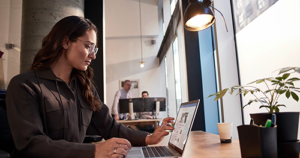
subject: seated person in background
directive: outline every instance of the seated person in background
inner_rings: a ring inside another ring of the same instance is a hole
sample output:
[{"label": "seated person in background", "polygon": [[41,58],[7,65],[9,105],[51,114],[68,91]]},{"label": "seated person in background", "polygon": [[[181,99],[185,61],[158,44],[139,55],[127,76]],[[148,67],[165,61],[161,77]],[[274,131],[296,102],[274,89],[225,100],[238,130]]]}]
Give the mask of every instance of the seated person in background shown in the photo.
[{"label": "seated person in background", "polygon": [[[136,114],[136,118],[145,119],[153,119],[154,117],[153,112],[137,112]],[[154,131],[154,125],[136,125],[136,126],[139,130],[144,131],[151,133],[155,132]],[[142,98],[145,99],[143,98],[147,98],[149,97],[149,93],[147,91],[143,91],[142,94]]]},{"label": "seated person in background", "polygon": [[[154,113],[149,111],[150,112],[137,112],[136,117],[136,118],[143,119],[153,119],[155,115],[155,111]],[[149,93],[147,91],[143,91],[142,94],[142,98],[144,99],[145,98],[149,98]]]},{"label": "seated person in background", "polygon": [[125,80],[123,85],[123,89],[118,90],[115,95],[114,100],[112,107],[112,112],[111,112],[113,117],[115,120],[124,119],[124,116],[126,116],[126,114],[119,114],[119,99],[127,99],[132,98],[132,95],[130,91],[131,85],[131,81],[127,80]]}]

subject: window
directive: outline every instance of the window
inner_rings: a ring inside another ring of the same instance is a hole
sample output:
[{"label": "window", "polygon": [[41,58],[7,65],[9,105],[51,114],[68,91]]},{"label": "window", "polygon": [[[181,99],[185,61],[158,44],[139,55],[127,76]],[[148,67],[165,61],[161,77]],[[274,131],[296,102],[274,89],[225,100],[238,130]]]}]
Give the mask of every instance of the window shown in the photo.
[{"label": "window", "polygon": [[[168,80],[167,75],[168,77],[167,72],[167,59],[168,58],[164,57],[165,71],[165,75],[166,89],[166,96],[168,96]],[[169,113],[169,103],[168,105],[169,101],[168,103],[168,97],[166,97],[166,106],[167,116],[169,117],[170,116]]]},{"label": "window", "polygon": [[176,110],[177,112],[179,108],[182,100],[181,97],[181,92],[180,75],[179,59],[178,48],[178,42],[177,37],[176,37],[172,45],[173,51],[173,56],[174,72],[175,86],[175,90],[176,106]]},{"label": "window", "polygon": [[170,9],[171,13],[171,15],[172,15],[175,9],[175,7],[177,3],[178,0],[170,0],[171,11]]}]

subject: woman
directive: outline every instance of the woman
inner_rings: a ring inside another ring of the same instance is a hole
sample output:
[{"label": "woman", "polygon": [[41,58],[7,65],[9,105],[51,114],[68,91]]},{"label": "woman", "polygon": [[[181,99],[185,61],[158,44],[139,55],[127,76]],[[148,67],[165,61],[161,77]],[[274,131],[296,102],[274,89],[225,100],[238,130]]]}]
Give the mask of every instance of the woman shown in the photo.
[{"label": "woman", "polygon": [[[140,145],[155,144],[161,141],[164,136],[168,134],[167,130],[174,129],[168,125],[172,122],[173,118],[167,118],[162,122],[167,125],[162,128],[158,128],[151,136],[144,132],[132,130],[118,123],[110,117],[108,107],[100,101],[99,97],[92,82],[93,73],[92,68],[88,66],[96,56],[97,30],[95,26],[87,19],[75,16],[69,16],[57,22],[50,32],[42,41],[42,47],[35,56],[32,66],[30,70],[14,77],[9,84],[6,97],[8,117],[9,122],[15,144],[15,148],[12,153],[12,157],[70,157],[74,158],[79,157],[125,157],[131,145]],[[106,141],[100,144],[82,144],[87,130],[89,126],[97,131]]]}]

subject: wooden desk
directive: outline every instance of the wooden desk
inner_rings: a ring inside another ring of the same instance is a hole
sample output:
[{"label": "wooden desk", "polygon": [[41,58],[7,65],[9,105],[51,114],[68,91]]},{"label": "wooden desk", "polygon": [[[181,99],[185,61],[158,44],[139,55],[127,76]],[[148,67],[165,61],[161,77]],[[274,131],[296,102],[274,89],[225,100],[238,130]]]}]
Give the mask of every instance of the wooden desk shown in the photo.
[{"label": "wooden desk", "polygon": [[[239,140],[235,139],[232,140],[232,143],[223,143],[221,144],[219,139],[219,135],[208,133],[201,131],[191,131],[190,135],[189,136],[188,141],[183,154],[183,158],[240,158],[241,156],[239,142]],[[168,144],[170,134],[164,138],[159,144],[155,145],[150,145],[153,146],[164,146]]]},{"label": "wooden desk", "polygon": [[157,118],[159,119],[147,119],[131,120],[117,120],[118,123],[121,123],[125,125],[125,126],[132,125],[130,126],[134,125],[132,126],[139,125],[145,125],[154,124],[154,129],[156,129],[158,125],[158,122],[164,120],[161,118]]}]

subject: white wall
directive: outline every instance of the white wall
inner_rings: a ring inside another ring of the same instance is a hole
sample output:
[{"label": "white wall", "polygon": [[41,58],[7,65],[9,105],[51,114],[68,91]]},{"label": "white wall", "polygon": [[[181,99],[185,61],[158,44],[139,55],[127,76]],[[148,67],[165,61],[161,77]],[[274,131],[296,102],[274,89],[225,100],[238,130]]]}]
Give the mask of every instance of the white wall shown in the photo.
[{"label": "white wall", "polygon": [[[293,66],[300,67],[299,57],[300,59],[300,19],[298,9],[300,6],[300,0],[280,0],[264,12],[243,29],[237,33],[237,43],[239,60],[239,64],[241,76],[241,83],[244,85],[257,79],[275,76],[278,74],[278,69],[285,67]],[[288,108],[281,107],[279,111],[300,111],[300,104],[292,99],[292,96],[288,101],[284,96],[277,101],[286,105]],[[263,112],[267,112],[266,108],[260,110],[257,108],[261,105],[257,103],[244,108],[245,122],[247,124],[250,120],[249,113]],[[248,94],[243,100],[244,104],[254,97]],[[296,86],[300,87],[300,82]],[[260,86],[265,89],[264,85]],[[299,73],[296,77],[300,77]]]},{"label": "white wall", "polygon": [[11,78],[16,75],[19,74],[20,60],[20,52],[16,51],[17,50],[11,49],[7,50],[5,47],[5,44],[10,43],[14,44],[16,47],[20,48],[21,31],[22,5],[22,0],[1,0],[0,3],[0,17],[1,21],[0,30],[0,50],[4,52],[4,54],[0,60],[0,70],[0,79],[2,75],[4,79],[4,87],[0,87],[6,89]]},{"label": "white wall", "polygon": [[[0,74],[1,88],[4,88],[4,78],[5,80],[4,74],[8,71],[4,71],[4,67],[8,67],[6,66],[7,64],[8,50],[5,49],[5,45],[8,41],[9,35],[9,25],[10,7],[10,0],[3,0],[1,1],[0,2],[0,17],[1,21],[0,30],[0,50],[4,53],[1,59],[0,60]],[[6,74],[5,76],[7,76]]]},{"label": "white wall", "polygon": [[[276,3],[236,34],[239,69],[241,84],[245,85],[257,79],[275,76],[279,73],[275,70],[285,67],[292,66],[300,67],[299,61],[300,53],[300,47],[299,43],[300,39],[300,21],[299,14],[297,11],[300,5],[300,0],[283,0]],[[223,22],[220,16],[216,13],[217,38],[220,62],[221,78],[222,89],[225,88],[230,87],[237,84],[237,77],[235,65],[236,61],[234,46],[234,41],[232,33],[232,26],[230,4],[230,0],[215,0],[215,7],[221,11],[224,15],[230,32],[226,34]],[[226,95],[223,100],[224,113],[225,121],[231,118],[232,119],[241,120],[240,115],[238,101],[239,97],[228,95]],[[260,103],[254,103],[243,110],[244,116],[244,123],[249,125],[250,119],[250,113],[267,112],[267,109],[259,109]],[[300,111],[299,103],[296,102],[292,99],[287,100],[283,95],[278,101],[288,106],[285,108],[280,108],[281,111]],[[254,98],[250,94],[243,98],[243,104]],[[260,87],[264,87],[264,85],[257,85]],[[299,77],[299,73],[295,75]],[[300,86],[299,82],[296,86]]]},{"label": "white wall", "polygon": [[168,26],[171,16],[171,15],[170,0],[163,0],[163,12],[164,16],[163,14],[164,22],[164,32],[165,32]]},{"label": "white wall", "polygon": [[[10,13],[9,32],[9,37],[8,42],[14,44],[15,46],[16,47],[21,48],[21,31],[22,11],[22,0],[10,0],[11,4],[10,9]],[[12,49],[11,49],[9,50],[8,51],[7,70],[7,74],[6,78],[5,87],[7,87],[10,80],[16,75],[20,73],[20,52],[16,50]]]},{"label": "white wall", "polygon": [[[140,68],[141,52],[140,27],[139,6],[139,0],[105,0],[105,18],[106,50],[105,54],[106,58],[106,103],[110,108],[113,102],[113,98],[116,92],[119,88],[119,80],[128,79],[140,79],[140,92],[145,90],[149,92],[150,97],[166,97],[165,82],[165,76],[161,74],[164,69],[160,68],[158,58],[156,57],[162,38],[159,28],[158,1],[141,0],[142,28],[142,51],[144,59],[146,62],[144,68]],[[151,44],[151,40],[157,40],[156,44]],[[133,96],[136,97],[141,97],[141,93],[139,96]]]}]

